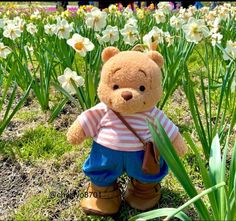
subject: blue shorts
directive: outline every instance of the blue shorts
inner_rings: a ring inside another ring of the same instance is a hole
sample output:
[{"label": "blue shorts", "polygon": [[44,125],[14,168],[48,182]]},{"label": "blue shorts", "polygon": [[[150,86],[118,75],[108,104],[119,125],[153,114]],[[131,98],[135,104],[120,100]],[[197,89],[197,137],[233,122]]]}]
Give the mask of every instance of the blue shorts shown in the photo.
[{"label": "blue shorts", "polygon": [[136,179],[144,183],[151,183],[160,182],[168,173],[168,167],[166,163],[161,156],[160,161],[160,173],[153,175],[146,174],[142,172],[142,166],[144,151],[139,151],[131,152],[114,150],[103,146],[93,141],[92,149],[89,156],[85,162],[83,166],[83,170],[86,175],[91,179],[91,182],[98,186],[109,186],[113,184],[117,179],[120,176],[125,172],[126,172],[128,176]]}]

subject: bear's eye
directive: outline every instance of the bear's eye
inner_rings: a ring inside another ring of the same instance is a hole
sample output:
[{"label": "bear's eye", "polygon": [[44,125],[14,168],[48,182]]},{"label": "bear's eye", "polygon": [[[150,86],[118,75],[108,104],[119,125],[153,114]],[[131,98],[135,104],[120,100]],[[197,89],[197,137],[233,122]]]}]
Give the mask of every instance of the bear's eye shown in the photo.
[{"label": "bear's eye", "polygon": [[118,85],[114,85],[113,88],[113,90],[115,90],[119,88],[119,86]]},{"label": "bear's eye", "polygon": [[139,88],[140,91],[145,91],[145,86],[141,85]]}]

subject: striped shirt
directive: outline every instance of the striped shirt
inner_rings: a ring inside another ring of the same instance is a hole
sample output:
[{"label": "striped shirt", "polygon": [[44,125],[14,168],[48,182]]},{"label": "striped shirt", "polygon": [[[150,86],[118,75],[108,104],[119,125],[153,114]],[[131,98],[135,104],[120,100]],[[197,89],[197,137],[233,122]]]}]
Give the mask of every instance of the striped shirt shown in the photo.
[{"label": "striped shirt", "polygon": [[[120,120],[104,103],[100,103],[95,106],[79,115],[77,119],[82,127],[85,133],[86,137],[93,137],[96,142],[108,148],[123,151],[134,151],[143,150],[143,144],[139,140]],[[172,121],[168,119],[164,113],[160,110],[154,106],[150,111],[142,112],[134,114],[126,114],[122,115],[124,118],[136,132],[140,135],[142,139],[147,141],[153,139],[147,125],[147,119],[154,123],[154,119],[157,118],[160,120],[161,125],[162,125],[171,141],[173,141],[177,135],[178,131],[178,127],[174,125]]]}]

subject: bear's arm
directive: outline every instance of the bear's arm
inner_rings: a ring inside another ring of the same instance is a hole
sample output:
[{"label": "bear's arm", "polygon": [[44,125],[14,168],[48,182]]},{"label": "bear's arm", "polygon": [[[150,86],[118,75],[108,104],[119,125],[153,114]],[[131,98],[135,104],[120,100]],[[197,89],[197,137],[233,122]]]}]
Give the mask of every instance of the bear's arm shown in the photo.
[{"label": "bear's arm", "polygon": [[100,122],[105,113],[107,109],[105,105],[102,103],[100,103],[95,106],[87,110],[80,114],[76,120],[69,129],[67,133],[67,139],[71,144],[76,145],[77,145],[83,142],[86,138],[90,137],[94,137],[97,135],[99,128]]},{"label": "bear's arm", "polygon": [[178,132],[176,136],[172,142],[173,145],[176,151],[179,156],[183,156],[185,155],[187,151],[187,147],[180,133]]},{"label": "bear's arm", "polygon": [[[158,119],[168,136],[176,151],[179,156],[183,156],[187,151],[187,147],[181,135],[177,126],[165,115],[163,111],[158,109],[159,108],[154,107],[151,113],[154,119],[154,123],[156,118]],[[157,130],[157,125],[156,128]]]},{"label": "bear's arm", "polygon": [[67,138],[68,142],[69,142],[73,145],[77,145],[81,143],[85,140],[86,136],[84,131],[78,120],[76,120],[71,126],[68,131],[67,134]]}]

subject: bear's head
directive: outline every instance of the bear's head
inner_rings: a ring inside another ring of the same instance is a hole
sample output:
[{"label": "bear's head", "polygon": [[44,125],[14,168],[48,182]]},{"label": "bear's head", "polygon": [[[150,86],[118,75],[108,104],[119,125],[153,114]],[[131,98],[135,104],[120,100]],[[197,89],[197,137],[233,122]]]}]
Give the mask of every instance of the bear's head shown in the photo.
[{"label": "bear's head", "polygon": [[106,47],[102,53],[102,59],[104,63],[101,73],[101,77],[98,89],[98,94],[100,101],[106,104],[109,108],[121,113],[130,114],[147,111],[154,107],[160,99],[162,95],[161,77],[161,68],[163,65],[163,58],[157,51],[152,51],[145,53],[137,51],[124,51],[120,52],[116,47]]}]

